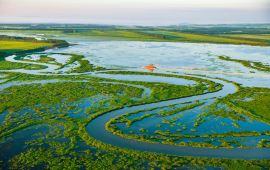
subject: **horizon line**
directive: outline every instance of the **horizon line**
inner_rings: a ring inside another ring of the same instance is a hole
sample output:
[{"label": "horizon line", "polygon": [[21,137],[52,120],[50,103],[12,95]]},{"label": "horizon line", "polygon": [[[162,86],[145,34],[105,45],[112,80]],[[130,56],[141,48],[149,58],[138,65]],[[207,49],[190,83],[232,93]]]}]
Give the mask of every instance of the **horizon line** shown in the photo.
[{"label": "horizon line", "polygon": [[236,23],[199,23],[185,23],[173,24],[155,25],[134,24],[112,24],[94,23],[84,23],[80,22],[76,23],[60,22],[0,22],[1,25],[14,25],[18,24],[25,25],[34,25],[32,24],[45,25],[51,24],[58,25],[92,25],[109,26],[133,26],[150,27],[158,27],[175,26],[193,25],[205,26],[203,25],[266,25],[270,24],[270,22],[262,22],[246,23],[242,22]]}]

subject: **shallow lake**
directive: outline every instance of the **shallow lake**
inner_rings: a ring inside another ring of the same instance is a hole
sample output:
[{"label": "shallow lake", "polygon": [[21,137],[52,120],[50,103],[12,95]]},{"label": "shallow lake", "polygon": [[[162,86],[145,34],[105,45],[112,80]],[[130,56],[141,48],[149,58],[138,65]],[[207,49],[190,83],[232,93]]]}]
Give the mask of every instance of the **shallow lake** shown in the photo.
[{"label": "shallow lake", "polygon": [[270,65],[270,47],[260,47],[241,45],[240,46],[232,45],[203,44],[193,43],[152,42],[117,41],[94,41],[88,40],[72,39],[71,42],[78,44],[67,48],[50,50],[50,51],[57,52],[76,53],[85,55],[87,59],[96,64],[103,66],[114,68],[122,68],[140,70],[145,70],[143,67],[149,64],[156,64],[160,71],[174,71],[184,73],[203,74],[220,77],[235,81],[246,86],[253,86],[270,87],[270,74],[245,67],[238,63],[220,60],[217,56],[223,55],[238,59],[242,59],[254,61],[259,61]]}]

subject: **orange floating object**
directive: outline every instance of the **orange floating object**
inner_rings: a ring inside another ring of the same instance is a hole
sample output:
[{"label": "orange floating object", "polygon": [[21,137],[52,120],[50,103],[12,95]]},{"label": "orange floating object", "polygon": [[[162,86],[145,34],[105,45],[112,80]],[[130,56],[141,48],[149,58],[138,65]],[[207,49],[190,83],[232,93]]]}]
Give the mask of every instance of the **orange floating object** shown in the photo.
[{"label": "orange floating object", "polygon": [[153,64],[150,64],[144,67],[144,68],[148,70],[149,72],[153,72],[157,67]]}]

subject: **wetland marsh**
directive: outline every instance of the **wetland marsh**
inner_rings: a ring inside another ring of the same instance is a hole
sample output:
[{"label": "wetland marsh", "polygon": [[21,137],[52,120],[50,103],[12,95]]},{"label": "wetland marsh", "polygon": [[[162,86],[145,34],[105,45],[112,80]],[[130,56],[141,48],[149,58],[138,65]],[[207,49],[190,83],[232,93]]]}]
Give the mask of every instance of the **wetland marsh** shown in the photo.
[{"label": "wetland marsh", "polygon": [[[270,49],[265,41],[254,42],[253,46],[247,45],[249,41],[239,42],[228,40],[224,44],[220,44],[221,38],[214,39],[198,43],[194,40],[199,35],[194,35],[193,39],[182,42],[154,42],[153,37],[149,37],[154,32],[135,33],[143,37],[131,39],[104,39],[99,36],[106,37],[112,32],[93,32],[70,34],[40,31],[39,40],[35,39],[38,31],[17,31],[13,35],[29,38],[19,38],[4,36],[0,40],[0,51],[1,55],[0,69],[0,168],[5,169],[106,169],[110,167],[117,169],[221,169],[268,169],[270,165],[270,66]],[[157,69],[150,73],[143,67],[154,63]],[[155,37],[161,38],[160,33],[178,37],[180,33],[164,32],[160,31]],[[1,34],[11,35],[10,31],[1,30]],[[123,37],[131,35],[126,31]],[[2,47],[1,42],[10,47]],[[180,35],[191,36],[184,33]]]}]

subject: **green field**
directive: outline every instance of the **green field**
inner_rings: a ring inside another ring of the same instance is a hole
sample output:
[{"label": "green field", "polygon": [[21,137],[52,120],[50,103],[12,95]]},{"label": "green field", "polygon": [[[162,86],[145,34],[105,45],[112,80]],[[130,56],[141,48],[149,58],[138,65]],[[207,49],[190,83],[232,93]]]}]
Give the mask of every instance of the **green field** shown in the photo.
[{"label": "green field", "polygon": [[254,34],[255,35],[249,34],[226,34],[228,35],[224,35],[222,36],[230,37],[239,38],[252,39],[256,39],[265,40],[269,41],[270,39],[270,34],[256,34],[258,35]]},{"label": "green field", "polygon": [[[9,27],[0,27],[0,32],[7,33],[23,33],[27,35],[39,34],[43,34],[49,36],[53,36],[57,35],[62,36],[74,36],[84,38],[101,38],[107,40],[121,40],[144,41],[152,41],[179,42],[204,43],[231,44],[242,45],[265,46],[269,46],[269,29],[266,27],[259,28],[261,27],[255,25],[255,26],[247,29],[245,26],[246,25],[234,27],[233,28],[224,26],[224,27],[215,26],[203,27],[205,26],[197,27],[199,26],[181,27],[141,27],[109,26],[69,25],[70,26],[51,25],[51,27],[44,27],[41,25],[39,29],[30,27],[29,25],[18,25],[17,27],[13,25]],[[240,29],[243,33],[239,34],[238,32]]]},{"label": "green field", "polygon": [[0,35],[0,58],[2,58],[8,55],[11,55],[17,53],[23,53],[39,51],[44,51],[44,50],[56,47],[65,47],[69,45],[66,41],[58,40],[49,40],[51,39],[45,40],[36,40],[35,38],[31,38],[13,37],[8,36]]},{"label": "green field", "polygon": [[147,41],[157,41],[180,42],[203,43],[231,44],[241,44],[245,45],[264,46],[269,46],[268,35],[256,35],[248,37],[236,36],[213,35],[202,34],[192,33],[187,33],[176,31],[156,30],[152,31],[144,30],[143,31],[139,30],[90,30],[92,31],[72,32],[64,33],[60,33],[69,35],[87,37],[102,37],[106,39],[117,39],[124,40]]},{"label": "green field", "polygon": [[33,42],[17,41],[10,41],[0,40],[0,51],[19,51],[30,50],[43,47],[52,47],[53,45],[52,43],[38,42]]}]

